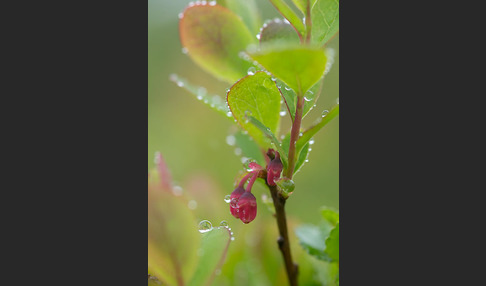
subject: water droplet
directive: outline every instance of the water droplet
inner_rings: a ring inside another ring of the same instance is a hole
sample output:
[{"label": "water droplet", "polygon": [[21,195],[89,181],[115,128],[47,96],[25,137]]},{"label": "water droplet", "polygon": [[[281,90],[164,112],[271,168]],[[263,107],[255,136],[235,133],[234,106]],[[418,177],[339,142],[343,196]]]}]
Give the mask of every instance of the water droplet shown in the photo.
[{"label": "water droplet", "polygon": [[216,1],[210,1],[209,4],[211,6],[215,6],[216,5]]},{"label": "water droplet", "polygon": [[239,148],[235,148],[234,153],[236,154],[234,155],[240,156],[242,154],[242,150]]},{"label": "water droplet", "polygon": [[204,98],[203,102],[207,104],[209,103],[209,100],[206,98]]},{"label": "water droplet", "polygon": [[231,111],[228,111],[226,115],[229,117],[232,117],[232,115]]},{"label": "water droplet", "polygon": [[264,87],[268,88],[266,89],[271,89],[273,85],[273,83],[270,79],[266,78],[263,82]]},{"label": "water droplet", "polygon": [[207,220],[204,220],[199,223],[199,231],[200,233],[204,233],[212,230],[213,228],[211,222]]},{"label": "water droplet", "polygon": [[235,136],[231,135],[228,135],[226,138],[226,143],[230,146],[234,146],[236,142],[236,140]]},{"label": "water droplet", "polygon": [[302,137],[303,135],[303,133],[301,131],[299,134],[299,137]]},{"label": "water droplet", "polygon": [[177,81],[177,85],[180,87],[183,87],[184,85],[185,84],[181,81]]},{"label": "water droplet", "polygon": [[202,100],[203,96],[201,95],[197,95],[197,99],[200,100]]},{"label": "water droplet", "polygon": [[290,91],[292,89],[290,88],[286,86],[285,85],[285,90]]},{"label": "water droplet", "polygon": [[188,203],[188,208],[192,210],[196,209],[197,207],[197,202],[194,200],[190,200]]},{"label": "water droplet", "polygon": [[261,35],[259,34],[257,34],[256,37],[259,41],[261,37]]},{"label": "water droplet", "polygon": [[183,17],[183,13],[179,13],[178,16],[179,19],[182,19]]},{"label": "water droplet", "polygon": [[184,47],[182,49],[182,53],[185,54],[189,53],[188,52],[188,49]]},{"label": "water droplet", "polygon": [[231,199],[231,195],[226,195],[224,199],[224,200],[226,203],[230,203]]},{"label": "water droplet", "polygon": [[323,117],[324,117],[330,112],[328,110],[324,110],[321,115]]},{"label": "water droplet", "polygon": [[247,72],[248,75],[254,75],[256,71],[256,68],[254,67],[250,67]]},{"label": "water droplet", "polygon": [[231,237],[231,241],[234,241],[236,239],[233,237]]},{"label": "water droplet", "polygon": [[308,160],[307,158],[305,161],[306,163],[310,161]]},{"label": "water droplet", "polygon": [[215,94],[212,98],[212,102],[215,104],[219,104],[217,105],[221,104],[222,101],[220,96],[216,95]]},{"label": "water droplet", "polygon": [[312,151],[312,148],[308,148],[308,152]]},{"label": "water droplet", "polygon": [[283,116],[282,117],[286,115],[288,113],[284,110],[282,112],[281,110],[279,114],[281,115],[279,116]]},{"label": "water droplet", "polygon": [[[248,134],[248,131],[244,130],[241,132],[246,135]],[[250,139],[252,139],[251,136]]]},{"label": "water droplet", "polygon": [[246,164],[244,163],[248,163],[246,162],[250,159],[246,157],[242,157],[241,159],[241,163]]},{"label": "water droplet", "polygon": [[173,194],[177,196],[181,196],[183,192],[183,191],[182,187],[178,186],[174,186],[172,189]]},{"label": "water droplet", "polygon": [[308,102],[312,100],[313,99],[310,99],[306,97],[304,97],[304,100]]},{"label": "water droplet", "polygon": [[277,80],[272,74],[271,79],[272,81],[276,82]]},{"label": "water droplet", "polygon": [[228,227],[228,222],[224,220],[220,222],[220,226],[224,227]]},{"label": "water droplet", "polygon": [[309,145],[313,145],[315,142],[313,138],[309,140]]},{"label": "water droplet", "polygon": [[315,94],[314,93],[313,91],[309,90],[307,93],[311,95]]}]

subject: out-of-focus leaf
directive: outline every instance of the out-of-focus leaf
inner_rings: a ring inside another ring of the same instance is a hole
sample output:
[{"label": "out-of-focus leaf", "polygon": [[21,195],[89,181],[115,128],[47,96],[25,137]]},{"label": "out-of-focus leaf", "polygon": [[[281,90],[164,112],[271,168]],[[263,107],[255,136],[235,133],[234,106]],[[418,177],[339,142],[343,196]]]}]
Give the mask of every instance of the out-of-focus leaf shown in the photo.
[{"label": "out-of-focus leaf", "polygon": [[209,285],[214,278],[217,272],[222,266],[230,244],[231,238],[230,230],[225,227],[219,227],[217,228],[213,228],[212,230],[202,234],[202,241],[201,246],[198,251],[200,258],[195,272],[188,284],[190,286]]},{"label": "out-of-focus leaf", "polygon": [[270,1],[280,13],[283,16],[287,19],[290,23],[300,34],[301,35],[303,35],[305,31],[305,27],[302,21],[298,15],[291,9],[287,3],[282,0],[270,0]]},{"label": "out-of-focus leaf", "polygon": [[195,226],[195,218],[181,197],[174,196],[171,192],[158,187],[149,185],[148,200],[148,268],[150,273],[156,276],[159,280],[171,285],[176,285],[178,280],[187,281],[194,271],[196,266],[197,258],[197,250],[200,244],[201,237]]},{"label": "out-of-focus leaf", "polygon": [[208,94],[206,88],[196,86],[191,84],[185,79],[180,77],[175,74],[171,74],[169,79],[178,85],[180,87],[186,90],[209,107],[216,111],[222,115],[230,119],[232,118],[230,111],[225,101],[221,96]]},{"label": "out-of-focus leaf", "polygon": [[325,250],[324,251],[327,255],[332,261],[337,262],[339,261],[339,222],[337,222],[336,226],[332,229],[328,237],[325,242],[326,246]]},{"label": "out-of-focus leaf", "polygon": [[264,125],[258,120],[255,117],[251,116],[247,116],[248,120],[255,126],[264,133],[267,138],[269,138],[276,148],[280,155],[280,158],[282,162],[284,168],[287,168],[288,163],[287,156],[282,147],[281,144],[269,128]]},{"label": "out-of-focus leaf", "polygon": [[339,212],[331,208],[327,207],[322,207],[320,211],[323,218],[333,226],[335,226],[339,221]]},{"label": "out-of-focus leaf", "polygon": [[235,139],[235,143],[237,147],[241,149],[242,153],[242,155],[248,158],[248,159],[256,161],[259,165],[265,165],[265,160],[262,152],[260,148],[256,142],[247,134],[242,133],[244,132],[238,131],[233,135]]},{"label": "out-of-focus leaf", "polygon": [[296,152],[297,154],[301,151],[317,132],[321,129],[335,117],[339,114],[339,104],[337,104],[337,105],[333,107],[329,113],[323,117],[320,118],[315,124],[305,131],[301,137],[297,140],[296,145]]},{"label": "out-of-focus leaf", "polygon": [[226,81],[232,83],[246,75],[251,63],[239,57],[239,53],[247,48],[248,45],[257,43],[256,37],[251,34],[239,16],[230,10],[219,5],[201,4],[196,4],[185,9],[180,20],[179,25],[181,42],[184,48],[187,49],[189,55],[198,65],[218,78]]},{"label": "out-of-focus leaf", "polygon": [[269,45],[264,47],[260,51],[249,52],[250,57],[255,60],[275,76],[280,79],[296,92],[300,90],[303,94],[309,90],[322,76],[325,70],[326,62],[326,56],[323,49],[307,46],[293,46],[295,45],[285,46]]},{"label": "out-of-focus leaf", "polygon": [[261,44],[267,44],[271,42],[286,43],[293,43],[297,44],[301,42],[298,35],[294,28],[288,23],[280,19],[276,18],[265,23],[261,29],[259,35],[259,39]]},{"label": "out-of-focus leaf", "polygon": [[272,81],[270,76],[264,72],[256,72],[254,75],[250,75],[243,78],[232,86],[227,95],[227,101],[233,115],[237,121],[260,146],[265,149],[271,146],[270,141],[261,130],[248,121],[247,116],[252,116],[269,128],[272,133],[278,133],[280,117],[280,100],[281,96],[276,84]]},{"label": "out-of-focus leaf", "polygon": [[326,245],[324,240],[329,236],[330,228],[328,227],[324,228],[311,225],[303,225],[296,228],[295,232],[303,249],[307,251],[311,255],[319,259],[327,261],[332,261],[325,252]]},{"label": "out-of-focus leaf", "polygon": [[339,28],[339,0],[317,0],[311,12],[312,28],[311,34],[311,38],[312,42],[320,45],[324,45],[338,32]]},{"label": "out-of-focus leaf", "polygon": [[324,261],[311,257],[310,260],[313,266],[315,274],[315,278],[322,284],[319,285],[334,286],[339,286],[338,274],[339,276],[339,264],[336,262],[328,262]]},{"label": "out-of-focus leaf", "polygon": [[254,0],[218,0],[217,3],[231,10],[242,18],[243,21],[248,28],[251,33],[255,35],[257,34],[261,25],[261,17],[257,6]]}]

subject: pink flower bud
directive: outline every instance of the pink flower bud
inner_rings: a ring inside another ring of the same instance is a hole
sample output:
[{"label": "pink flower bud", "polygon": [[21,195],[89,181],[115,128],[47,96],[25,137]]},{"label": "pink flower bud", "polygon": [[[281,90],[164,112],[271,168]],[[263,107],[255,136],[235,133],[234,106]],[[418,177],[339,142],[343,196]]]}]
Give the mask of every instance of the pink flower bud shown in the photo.
[{"label": "pink flower bud", "polygon": [[278,152],[275,152],[275,157],[267,166],[267,181],[268,185],[273,186],[275,186],[275,180],[278,180],[283,169],[283,167],[282,163],[280,159],[280,156]]},{"label": "pink flower bud", "polygon": [[238,219],[239,217],[239,211],[237,205],[239,198],[245,193],[245,189],[241,186],[239,186],[231,193],[230,200],[230,211],[233,216]]},{"label": "pink flower bud", "polygon": [[247,224],[255,219],[257,212],[257,205],[255,196],[250,192],[246,192],[240,196],[237,203],[237,207],[239,211],[239,217],[242,221],[243,223]]}]

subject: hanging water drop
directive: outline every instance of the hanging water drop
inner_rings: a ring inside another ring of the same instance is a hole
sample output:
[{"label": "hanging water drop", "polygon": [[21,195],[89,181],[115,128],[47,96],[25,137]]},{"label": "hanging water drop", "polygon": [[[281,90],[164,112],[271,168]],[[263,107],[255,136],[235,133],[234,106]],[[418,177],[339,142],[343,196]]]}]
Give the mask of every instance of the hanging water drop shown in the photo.
[{"label": "hanging water drop", "polygon": [[226,117],[232,117],[232,115],[231,111],[228,111],[226,115],[228,116]]},{"label": "hanging water drop", "polygon": [[215,6],[216,5],[216,1],[210,1],[209,4],[211,6]]},{"label": "hanging water drop", "polygon": [[256,68],[254,67],[250,67],[247,72],[248,75],[254,75],[256,71]]},{"label": "hanging water drop", "polygon": [[279,114],[281,114],[279,115],[283,117],[284,116],[287,114],[285,110],[281,111],[280,112]]},{"label": "hanging water drop", "polygon": [[224,227],[228,227],[228,222],[224,220],[220,222],[220,226]]},{"label": "hanging water drop", "polygon": [[291,88],[290,88],[286,86],[285,85],[285,90],[290,91],[291,91]]},{"label": "hanging water drop", "polygon": [[261,37],[261,35],[259,34],[257,34],[256,37],[259,41]]},{"label": "hanging water drop", "polygon": [[211,222],[207,220],[204,220],[199,223],[199,231],[200,233],[204,233],[212,230],[213,228]]},{"label": "hanging water drop", "polygon": [[185,84],[181,81],[177,81],[177,85],[180,87],[183,87],[184,85]]},{"label": "hanging water drop", "polygon": [[304,97],[304,100],[308,102],[312,100],[313,99],[310,99],[306,97]]},{"label": "hanging water drop", "polygon": [[224,200],[226,203],[230,203],[231,199],[231,195],[226,195],[224,199]]},{"label": "hanging water drop", "polygon": [[305,161],[306,163],[310,161],[308,160],[307,158]]},{"label": "hanging water drop", "polygon": [[324,110],[321,115],[323,117],[324,117],[330,112],[328,110]]},{"label": "hanging water drop", "polygon": [[309,141],[309,145],[313,145],[315,142],[313,138],[312,137]]},{"label": "hanging water drop", "polygon": [[231,237],[231,241],[234,241],[236,239],[233,237]]}]

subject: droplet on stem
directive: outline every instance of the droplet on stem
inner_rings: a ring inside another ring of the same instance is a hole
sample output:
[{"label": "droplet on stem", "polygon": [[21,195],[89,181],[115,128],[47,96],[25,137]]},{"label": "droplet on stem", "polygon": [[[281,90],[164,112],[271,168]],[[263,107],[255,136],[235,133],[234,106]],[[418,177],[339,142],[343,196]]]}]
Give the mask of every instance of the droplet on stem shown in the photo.
[{"label": "droplet on stem", "polygon": [[199,231],[200,233],[204,233],[212,230],[213,228],[211,222],[207,220],[204,220],[199,223]]}]

